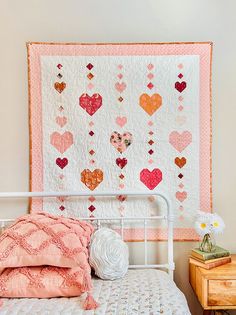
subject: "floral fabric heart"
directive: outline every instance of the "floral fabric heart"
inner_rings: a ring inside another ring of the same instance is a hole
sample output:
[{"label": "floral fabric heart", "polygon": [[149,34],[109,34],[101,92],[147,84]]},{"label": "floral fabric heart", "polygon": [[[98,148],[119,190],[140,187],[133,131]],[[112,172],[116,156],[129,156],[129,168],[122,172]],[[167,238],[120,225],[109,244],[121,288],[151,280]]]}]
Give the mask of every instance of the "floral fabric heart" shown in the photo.
[{"label": "floral fabric heart", "polygon": [[91,116],[95,114],[97,111],[102,105],[102,97],[100,94],[96,93],[91,96],[85,93],[80,96],[79,101],[80,106]]},{"label": "floral fabric heart", "polygon": [[123,135],[122,135],[116,131],[114,131],[111,136],[110,139],[111,144],[121,153],[123,153],[131,144],[133,140],[132,134],[128,132],[123,133]]}]

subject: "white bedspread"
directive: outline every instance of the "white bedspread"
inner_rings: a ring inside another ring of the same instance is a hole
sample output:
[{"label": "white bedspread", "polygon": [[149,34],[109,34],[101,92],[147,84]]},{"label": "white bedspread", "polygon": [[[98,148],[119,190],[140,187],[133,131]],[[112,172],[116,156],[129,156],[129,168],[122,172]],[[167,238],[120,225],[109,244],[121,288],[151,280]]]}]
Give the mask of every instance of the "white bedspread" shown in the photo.
[{"label": "white bedspread", "polygon": [[112,281],[106,281],[98,279],[93,279],[94,288],[93,295],[96,300],[100,303],[100,307],[94,311],[86,311],[82,310],[81,305],[85,298],[85,295],[74,298],[28,299],[2,299],[3,303],[0,309],[0,315],[92,315],[156,315],[160,314],[169,315],[191,315],[185,298],[183,294],[165,272],[157,270],[150,270],[129,270],[127,275],[123,279]]}]

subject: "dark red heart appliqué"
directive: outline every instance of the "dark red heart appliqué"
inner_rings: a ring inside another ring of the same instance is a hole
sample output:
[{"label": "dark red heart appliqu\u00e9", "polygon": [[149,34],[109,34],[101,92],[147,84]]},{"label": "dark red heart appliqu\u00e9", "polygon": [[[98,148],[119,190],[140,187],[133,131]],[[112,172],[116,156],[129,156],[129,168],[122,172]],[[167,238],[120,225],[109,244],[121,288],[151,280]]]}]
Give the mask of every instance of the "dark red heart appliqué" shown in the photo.
[{"label": "dark red heart appliqu\u00e9", "polygon": [[91,116],[102,106],[102,98],[100,94],[96,93],[91,96],[85,93],[80,96],[79,101],[80,106]]},{"label": "dark red heart appliqu\u00e9", "polygon": [[187,87],[187,84],[184,80],[183,82],[179,83],[181,82],[176,82],[175,85],[175,89],[179,91],[178,92],[182,93],[181,92]]},{"label": "dark red heart appliqu\u00e9", "polygon": [[126,166],[127,162],[128,162],[126,158],[117,158],[116,161],[117,166],[121,168],[122,169]]},{"label": "dark red heart appliqu\u00e9", "polygon": [[151,190],[153,190],[162,180],[162,173],[160,169],[159,169],[156,168],[151,171],[150,171],[147,169],[143,169],[140,173],[140,180],[145,186]]},{"label": "dark red heart appliqu\u00e9", "polygon": [[66,158],[60,159],[62,158],[57,158],[56,160],[56,164],[62,169],[67,166],[68,162],[68,159]]}]

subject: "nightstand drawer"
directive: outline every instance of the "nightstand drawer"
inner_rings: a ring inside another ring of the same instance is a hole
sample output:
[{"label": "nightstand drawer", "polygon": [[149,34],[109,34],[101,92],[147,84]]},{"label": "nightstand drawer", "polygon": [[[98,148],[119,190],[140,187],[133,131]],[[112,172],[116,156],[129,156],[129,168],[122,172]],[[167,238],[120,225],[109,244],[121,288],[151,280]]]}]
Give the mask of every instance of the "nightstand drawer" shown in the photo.
[{"label": "nightstand drawer", "polygon": [[227,306],[231,306],[236,304],[236,280],[209,280],[208,287],[208,305],[211,306],[215,306],[215,305],[219,306],[223,305]]}]

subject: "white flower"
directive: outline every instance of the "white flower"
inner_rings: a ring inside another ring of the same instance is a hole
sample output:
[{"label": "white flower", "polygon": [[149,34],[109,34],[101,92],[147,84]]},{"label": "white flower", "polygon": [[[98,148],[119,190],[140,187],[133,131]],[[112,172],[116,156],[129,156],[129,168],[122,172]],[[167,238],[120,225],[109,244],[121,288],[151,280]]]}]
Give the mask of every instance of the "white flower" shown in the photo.
[{"label": "white flower", "polygon": [[208,213],[201,211],[200,210],[197,214],[197,218],[195,224],[195,228],[197,232],[200,236],[204,236],[205,234],[209,234],[211,233],[216,234],[220,233],[224,230],[225,226],[223,219],[218,215],[214,213]]},{"label": "white flower", "polygon": [[214,215],[213,213],[210,220],[211,228],[212,232],[215,234],[217,234],[222,233],[225,227],[224,221],[223,220],[218,214],[214,213]]},{"label": "white flower", "polygon": [[211,226],[209,220],[210,219],[206,216],[201,216],[203,215],[199,216],[195,223],[195,228],[197,232],[200,236],[204,236],[206,234],[211,233]]}]

